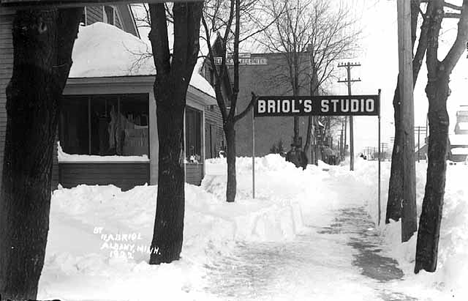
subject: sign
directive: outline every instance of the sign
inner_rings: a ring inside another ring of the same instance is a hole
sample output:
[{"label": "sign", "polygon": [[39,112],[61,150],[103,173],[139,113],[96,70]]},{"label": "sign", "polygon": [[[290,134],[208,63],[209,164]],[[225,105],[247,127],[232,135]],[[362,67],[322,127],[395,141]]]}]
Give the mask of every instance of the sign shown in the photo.
[{"label": "sign", "polygon": [[[0,0],[0,3],[4,6],[16,7],[35,6],[45,6],[68,7],[75,7],[84,6],[92,4],[120,4],[137,3],[141,3],[141,0]],[[162,0],[145,0],[145,2],[150,3],[181,2],[201,2],[204,0],[174,0],[170,1]]]},{"label": "sign", "polygon": [[[240,65],[267,65],[267,60],[266,58],[258,57],[252,58],[254,57],[239,57],[239,61]],[[222,61],[222,57],[214,57],[215,65],[221,65]],[[234,65],[234,61],[232,57],[228,57],[226,60],[226,65]]]},{"label": "sign", "polygon": [[359,115],[366,116],[379,115],[379,95],[354,95],[352,96],[299,96],[295,97],[291,96],[260,96],[257,101],[254,108],[254,113],[255,117],[277,116],[353,116]]}]

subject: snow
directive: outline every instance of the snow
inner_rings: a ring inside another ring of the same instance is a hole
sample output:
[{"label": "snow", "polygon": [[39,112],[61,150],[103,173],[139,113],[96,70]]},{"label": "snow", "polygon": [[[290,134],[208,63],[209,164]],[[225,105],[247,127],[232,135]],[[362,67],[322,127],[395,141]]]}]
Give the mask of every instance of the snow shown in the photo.
[{"label": "snow", "polygon": [[459,135],[452,134],[454,135],[449,135],[449,140],[451,145],[454,146],[468,145],[468,135],[464,134],[457,134]]},{"label": "snow", "polygon": [[149,159],[147,155],[135,156],[119,156],[115,155],[111,156],[87,155],[77,154],[69,154],[63,151],[59,141],[57,144],[57,154],[58,162],[68,163],[73,162],[82,162],[80,163],[89,162],[149,162]]},{"label": "snow", "polygon": [[464,131],[468,130],[468,122],[460,122],[458,123],[459,129]]},{"label": "snow", "polygon": [[[466,165],[448,166],[444,211],[440,241],[438,268],[435,273],[413,273],[416,237],[404,244],[400,243],[400,224],[395,222],[388,225],[369,227],[368,231],[376,234],[386,255],[396,259],[404,273],[402,280],[381,284],[369,280],[352,264],[356,252],[347,242],[352,235],[345,232],[329,235],[319,233],[335,221],[338,211],[348,208],[364,208],[373,220],[377,222],[377,162],[356,159],[354,173],[347,166],[309,165],[306,170],[297,169],[277,154],[255,159],[256,171],[256,199],[252,198],[252,158],[237,158],[238,184],[237,201],[233,203],[225,203],[226,169],[225,159],[210,159],[206,165],[207,173],[200,188],[186,184],[186,207],[183,250],[179,261],[158,266],[148,265],[148,247],[151,241],[155,214],[157,186],[139,186],[125,192],[114,186],[80,186],[70,189],[59,188],[53,192],[49,237],[45,265],[39,285],[39,299],[82,300],[180,300],[227,300],[219,296],[231,292],[239,293],[232,300],[380,300],[374,289],[384,287],[421,300],[466,300],[464,280],[468,275],[468,187],[462,184],[468,170]],[[417,163],[417,196],[419,213],[424,192],[426,163]],[[390,162],[384,162],[382,168],[382,205],[386,202]],[[248,294],[250,285],[259,284],[271,295],[256,298]],[[245,285],[228,285],[231,280],[223,276],[233,268]],[[385,218],[385,205],[380,215]],[[297,258],[303,258],[303,262],[298,265]]]},{"label": "snow", "polygon": [[468,147],[464,148],[453,148],[450,150],[453,155],[468,155]]},{"label": "snow", "polygon": [[[123,31],[114,26],[104,23],[98,22],[88,26],[81,26],[79,29],[78,37],[75,43],[72,56],[73,62],[69,78],[111,77],[124,76],[150,76],[156,74],[156,70],[151,53],[151,46],[147,43],[137,37]],[[215,92],[211,85],[198,73],[198,69],[195,68],[191,78],[190,85],[211,96],[215,97]]]}]

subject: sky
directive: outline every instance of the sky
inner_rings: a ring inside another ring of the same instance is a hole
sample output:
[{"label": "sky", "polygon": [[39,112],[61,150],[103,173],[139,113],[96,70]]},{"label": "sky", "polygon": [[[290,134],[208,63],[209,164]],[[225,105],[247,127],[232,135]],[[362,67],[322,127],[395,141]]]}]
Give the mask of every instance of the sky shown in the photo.
[{"label": "sky", "polygon": [[[355,28],[363,30],[358,44],[360,48],[353,57],[342,61],[360,63],[361,67],[354,67],[351,72],[353,80],[358,78],[362,81],[352,83],[352,93],[357,95],[370,94],[377,94],[381,88],[381,142],[386,144],[390,147],[394,136],[393,111],[392,101],[398,74],[398,58],[397,15],[396,0],[353,0],[349,1],[337,0],[330,0],[338,4],[340,3],[348,7],[351,17],[357,20]],[[447,105],[451,122],[449,133],[453,133],[455,114],[461,104],[468,104],[465,97],[468,93],[468,59],[465,52],[461,58],[451,77],[450,87],[452,92]],[[377,147],[378,143],[378,117],[354,117],[355,155],[367,147]],[[428,102],[424,91],[427,80],[427,73],[424,60],[418,79],[414,93],[414,105],[415,109],[414,120],[414,126],[426,127],[427,119]],[[442,55],[446,53],[456,31],[457,20],[450,20],[443,23],[440,47]],[[329,88],[331,92],[340,95],[347,94],[347,86],[343,83],[333,83]],[[337,68],[342,70],[336,74],[341,79],[346,78],[345,68]],[[141,28],[141,38],[146,39],[148,32],[148,28]],[[458,0],[451,3],[458,4],[462,2]]]},{"label": "sky", "polygon": [[[351,5],[355,10],[356,18],[360,19],[363,32],[361,41],[362,55],[350,60],[361,63],[361,67],[353,68],[352,77],[360,78],[361,82],[353,84],[353,93],[358,94],[376,93],[377,89],[381,89],[381,111],[382,143],[390,143],[391,137],[394,137],[393,113],[392,101],[398,73],[398,58],[397,13],[395,0],[354,0]],[[465,97],[468,93],[468,60],[464,52],[452,75],[450,85],[452,92],[447,105],[451,122],[449,133],[453,133],[455,114],[461,104],[468,104]],[[424,90],[427,80],[427,72],[424,61],[418,79],[414,93],[414,105],[415,109],[414,120],[414,126],[426,126],[426,116],[428,108],[428,102]],[[356,152],[367,146],[377,146],[377,121],[370,118],[357,117],[355,133],[356,141],[355,146]],[[453,39],[456,27],[457,21],[444,21],[440,46],[440,55],[444,55]],[[347,93],[346,87],[340,87],[340,93]],[[460,4],[462,1],[451,1],[455,4]]]}]

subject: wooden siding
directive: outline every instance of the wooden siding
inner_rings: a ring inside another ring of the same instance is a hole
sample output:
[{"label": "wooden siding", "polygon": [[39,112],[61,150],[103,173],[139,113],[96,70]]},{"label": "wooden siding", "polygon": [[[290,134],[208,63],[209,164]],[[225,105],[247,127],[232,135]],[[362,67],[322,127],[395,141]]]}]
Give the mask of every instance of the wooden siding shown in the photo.
[{"label": "wooden siding", "polygon": [[[90,25],[97,22],[104,22],[103,12],[104,8],[104,6],[87,6],[86,9],[87,25]],[[113,25],[120,29],[125,30],[122,25],[122,21],[120,15],[121,15],[116,7],[114,5],[115,13],[115,21]]]},{"label": "wooden siding", "polygon": [[128,190],[134,188],[135,186],[142,185],[149,182],[149,162],[115,162],[97,163],[93,162],[87,163],[70,163],[61,162],[59,165],[59,175],[60,183],[63,187],[68,188],[74,187],[81,184],[94,185],[107,185],[111,184],[121,188],[123,190]]},{"label": "wooden siding", "polygon": [[115,23],[114,25],[120,29],[124,30],[125,32],[125,29],[123,28],[120,15],[121,15],[116,7],[114,5],[115,13]]},{"label": "wooden siding", "polygon": [[[205,123],[206,121],[205,129],[205,149],[206,159],[212,158],[219,157],[219,152],[225,145],[225,137],[222,125],[222,116],[219,107],[215,105],[205,107]],[[211,134],[210,131],[210,126],[211,128]]]},{"label": "wooden siding", "polygon": [[86,24],[89,25],[90,25],[97,22],[103,22],[103,7],[101,6],[87,6],[86,8],[87,16],[86,14],[87,20]]},{"label": "wooden siding", "polygon": [[1,182],[1,177],[3,169],[4,147],[7,118],[6,109],[6,88],[12,76],[13,62],[13,53],[12,30],[12,26],[14,15],[14,10],[6,8],[0,6],[0,164],[0,184]]},{"label": "wooden siding", "polygon": [[[59,169],[59,183],[66,188],[71,188],[81,184],[92,185],[107,185],[112,184],[124,190],[129,190],[136,186],[149,183],[149,162],[140,162],[122,163],[118,162],[100,163],[64,162],[58,163]],[[203,164],[192,164],[190,163],[186,165],[186,182],[193,185],[200,185],[203,178]]]},{"label": "wooden siding", "polygon": [[203,178],[203,164],[191,163],[187,163],[185,164],[186,170],[186,183],[194,185],[201,185],[201,182]]}]

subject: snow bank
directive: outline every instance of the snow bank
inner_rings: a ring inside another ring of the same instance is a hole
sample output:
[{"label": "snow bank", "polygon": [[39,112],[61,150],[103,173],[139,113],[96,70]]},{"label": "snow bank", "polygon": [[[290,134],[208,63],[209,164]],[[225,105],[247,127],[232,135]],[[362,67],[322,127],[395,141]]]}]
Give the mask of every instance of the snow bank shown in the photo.
[{"label": "snow bank", "polygon": [[75,154],[71,154],[65,153],[61,147],[60,142],[57,142],[57,154],[58,162],[149,162],[149,159],[147,155],[135,156],[116,156],[118,155],[110,156],[88,155]]},{"label": "snow bank", "polygon": [[[386,243],[389,254],[399,262],[407,280],[404,284],[410,292],[418,284],[423,292],[435,287],[442,291],[450,294],[450,300],[463,300],[468,294],[468,289],[464,282],[468,277],[468,205],[466,201],[468,197],[468,186],[463,183],[468,171],[468,167],[463,165],[448,165],[446,189],[439,245],[439,252],[437,270],[433,274],[422,271],[417,275],[413,274],[417,237],[416,233],[407,243],[401,243],[401,222],[392,222],[388,225],[382,225],[381,230]],[[416,169],[417,181],[416,185],[418,218],[420,216],[424,194],[426,179],[427,162],[419,162]],[[384,204],[388,196],[388,178],[384,177],[387,188],[384,197]],[[385,166],[386,174],[389,173],[390,165]]]},{"label": "snow bank", "polygon": [[[45,265],[39,287],[39,299],[58,298],[62,300],[148,300],[153,298],[156,290],[160,299],[183,300],[210,300],[211,296],[205,292],[206,265],[215,263],[220,254],[230,255],[239,242],[288,241],[304,231],[319,231],[333,222],[337,211],[349,207],[365,207],[373,219],[377,222],[377,162],[357,159],[354,172],[349,171],[349,166],[329,166],[321,162],[318,167],[309,165],[306,170],[298,169],[276,154],[255,159],[256,183],[256,198],[252,199],[252,158],[237,158],[238,182],[236,203],[225,203],[226,171],[226,159],[209,159],[206,165],[207,173],[201,187],[186,185],[186,210],[182,259],[174,263],[151,267],[148,263],[155,214],[157,186],[140,186],[125,192],[114,186],[81,186],[71,189],[60,188],[53,193],[49,239]],[[400,223],[379,226],[384,243],[383,248],[391,257],[396,258],[405,274],[405,280],[398,282],[398,288],[413,296],[417,290],[428,299],[441,300],[448,295],[453,300],[463,300],[463,281],[468,275],[468,223],[467,186],[460,182],[466,177],[468,165],[448,166],[445,208],[441,232],[438,271],[434,273],[413,274],[415,246],[415,238],[404,244],[400,243]],[[426,164],[421,162],[417,169],[417,196],[419,205],[423,198]],[[390,163],[382,163],[382,204],[386,204]],[[385,206],[382,206],[381,216],[385,218]]]}]

